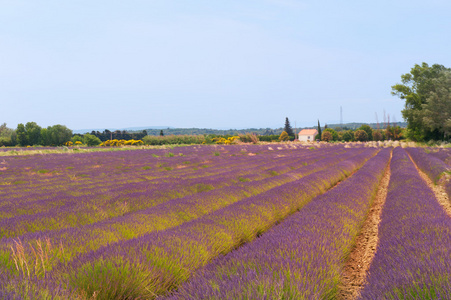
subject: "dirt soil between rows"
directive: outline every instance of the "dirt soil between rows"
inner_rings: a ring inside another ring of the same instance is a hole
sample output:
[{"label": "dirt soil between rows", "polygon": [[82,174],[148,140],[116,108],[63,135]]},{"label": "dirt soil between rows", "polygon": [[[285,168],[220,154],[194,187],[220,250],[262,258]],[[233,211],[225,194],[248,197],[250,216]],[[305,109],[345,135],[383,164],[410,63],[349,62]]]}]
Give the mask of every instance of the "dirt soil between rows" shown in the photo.
[{"label": "dirt soil between rows", "polygon": [[[356,240],[355,247],[351,253],[345,265],[340,286],[339,285],[338,299],[349,300],[358,298],[361,290],[364,286],[368,270],[376,252],[378,241],[378,228],[381,218],[382,209],[385,203],[390,177],[390,166],[388,166],[382,179],[374,201],[372,207],[359,235]],[[419,174],[429,187],[434,193],[438,202],[443,208],[447,214],[451,217],[451,202],[442,184],[435,185],[431,179],[423,172],[416,165],[412,158],[410,158]]]},{"label": "dirt soil between rows", "polygon": [[381,181],[371,208],[369,212],[368,216],[363,225],[360,233],[356,240],[355,247],[350,254],[344,268],[338,293],[338,299],[356,299],[360,294],[360,292],[365,283],[367,272],[374,257],[378,243],[378,228],[381,218],[382,209],[385,203],[391,173],[389,164]]},{"label": "dirt soil between rows", "polygon": [[418,172],[422,178],[427,184],[434,193],[438,202],[449,216],[451,217],[451,204],[448,195],[445,190],[445,188],[443,184],[434,184],[432,180],[422,171],[420,170],[414,161],[409,154],[409,156]]}]

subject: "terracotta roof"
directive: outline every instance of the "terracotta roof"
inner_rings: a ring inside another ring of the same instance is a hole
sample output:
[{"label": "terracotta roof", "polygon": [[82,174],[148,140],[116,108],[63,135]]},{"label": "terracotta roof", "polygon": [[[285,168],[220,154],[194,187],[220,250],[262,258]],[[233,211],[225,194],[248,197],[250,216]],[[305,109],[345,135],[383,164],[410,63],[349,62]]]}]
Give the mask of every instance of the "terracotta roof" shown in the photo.
[{"label": "terracotta roof", "polygon": [[315,129],[304,129],[300,131],[299,134],[300,135],[310,135],[317,134],[317,130]]}]

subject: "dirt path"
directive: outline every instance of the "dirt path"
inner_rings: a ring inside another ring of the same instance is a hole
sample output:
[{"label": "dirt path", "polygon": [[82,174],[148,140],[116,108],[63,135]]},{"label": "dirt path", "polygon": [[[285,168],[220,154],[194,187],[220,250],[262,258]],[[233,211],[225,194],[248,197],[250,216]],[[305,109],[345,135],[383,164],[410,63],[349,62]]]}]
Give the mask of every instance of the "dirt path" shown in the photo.
[{"label": "dirt path", "polygon": [[410,158],[418,172],[423,179],[434,193],[438,202],[443,208],[447,214],[451,217],[451,204],[448,196],[443,185],[439,184],[435,185],[431,179],[424,172],[420,170],[414,161],[409,155]]},{"label": "dirt path", "polygon": [[364,223],[360,233],[356,240],[355,248],[353,250],[350,254],[343,270],[341,281],[339,286],[338,299],[355,299],[359,296],[360,292],[364,285],[367,272],[375,254],[378,242],[378,225],[380,222],[382,209],[385,203],[390,176],[390,162],[385,171],[385,173],[381,181],[375,198],[367,218]]}]

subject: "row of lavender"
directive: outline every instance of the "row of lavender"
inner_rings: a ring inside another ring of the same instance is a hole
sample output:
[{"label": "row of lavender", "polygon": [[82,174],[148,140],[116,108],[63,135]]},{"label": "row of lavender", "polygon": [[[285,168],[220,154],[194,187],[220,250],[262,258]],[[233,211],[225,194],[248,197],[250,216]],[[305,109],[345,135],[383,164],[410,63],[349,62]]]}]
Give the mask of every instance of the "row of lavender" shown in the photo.
[{"label": "row of lavender", "polygon": [[[257,161],[266,161],[274,167],[284,165],[284,158],[289,150],[279,151],[271,156],[264,157],[272,152],[268,151],[262,155],[250,157],[235,154],[225,153],[221,157],[212,156],[212,149],[201,148],[207,150],[194,153],[184,154],[182,158],[178,156],[171,158],[159,156],[151,152],[135,151],[127,155],[123,153],[102,153],[71,156],[56,155],[52,156],[44,156],[39,159],[27,157],[20,157],[21,161],[17,163],[16,159],[10,161],[11,166],[2,171],[2,179],[6,181],[9,173],[17,180],[34,183],[32,176],[22,179],[20,172],[31,173],[30,169],[36,170],[33,175],[39,189],[45,189],[47,184],[53,192],[62,180],[66,185],[71,172],[73,176],[82,175],[80,182],[76,181],[72,184],[84,187],[88,185],[97,186],[101,183],[100,188],[111,182],[110,177],[121,179],[136,179],[128,182],[139,182],[144,179],[150,180],[154,183],[164,182],[168,180],[195,178],[221,172],[225,172],[230,169],[244,164],[252,166]],[[29,189],[34,192],[36,189],[34,185],[19,186],[9,185],[7,190],[1,193],[3,200],[8,195],[7,191],[13,193]],[[157,168],[163,166],[173,168],[172,172],[160,172],[166,170]],[[99,179],[96,183],[82,178]],[[199,168],[206,168],[201,174],[197,172]],[[273,160],[274,156],[283,156],[277,160]],[[49,174],[39,176],[40,171]],[[299,149],[296,154],[299,155],[301,151]],[[21,174],[25,177],[29,174]],[[19,196],[15,198],[23,198]]]},{"label": "row of lavender", "polygon": [[[34,187],[32,195],[23,190],[10,189],[9,193],[3,193],[0,208],[0,216],[4,215],[0,220],[0,236],[13,237],[27,232],[62,228],[87,224],[147,208],[166,201],[172,199],[233,185],[240,181],[256,181],[282,174],[312,163],[326,156],[333,155],[333,152],[323,150],[316,153],[308,152],[298,158],[292,154],[280,158],[275,162],[266,155],[260,155],[247,159],[248,163],[243,165],[243,157],[237,162],[230,159],[230,165],[218,164],[214,167],[198,170],[195,179],[179,178],[183,173],[156,179],[129,183],[130,179],[140,178],[143,173],[135,172],[127,173],[127,184],[122,184],[123,177],[107,176],[110,178],[90,181],[76,182],[73,192],[82,194],[76,195],[67,194],[72,183],[60,175],[58,183],[52,182],[54,190],[61,190],[57,185],[65,185],[67,190],[49,193],[45,188],[42,192],[42,186]],[[188,167],[185,171],[186,178],[190,176]],[[112,186],[106,186],[104,182],[110,182]],[[136,165],[139,159],[133,161]],[[96,185],[100,180],[102,184]]]},{"label": "row of lavender", "polygon": [[439,184],[443,185],[448,196],[451,200],[451,180],[445,175],[451,173],[451,166],[448,164],[451,160],[451,151],[447,149],[426,150],[430,153],[425,152],[425,150],[416,148],[407,148],[406,150],[409,154],[419,169],[426,173],[431,180],[436,184],[441,183]]},{"label": "row of lavender", "polygon": [[[61,259],[70,260],[78,254],[95,250],[103,245],[133,238],[157,230],[161,230],[176,226],[204,215],[236,202],[240,201],[252,195],[256,196],[271,189],[334,165],[341,161],[361,153],[365,149],[351,149],[338,157],[332,156],[318,161],[317,163],[296,168],[287,173],[256,182],[242,182],[238,185],[210,191],[181,198],[171,200],[165,203],[118,217],[97,222],[93,224],[54,231],[41,231],[20,236],[21,242],[26,245],[40,239],[47,239],[51,245],[58,245],[65,250],[64,257],[59,257],[60,248],[55,248],[53,253],[48,257],[54,257],[53,261],[46,264],[47,271]],[[15,247],[16,239],[4,239],[0,245],[0,256],[8,257],[9,247]],[[25,247],[29,257],[33,251],[32,247]],[[58,218],[58,212],[54,212],[56,218]],[[76,240],[77,246],[73,245]],[[9,228],[7,223],[5,228]]]},{"label": "row of lavender", "polygon": [[[405,151],[400,148],[395,148],[391,166],[391,176],[388,193],[379,229],[379,243],[375,257],[369,271],[368,282],[361,295],[361,299],[451,299],[451,220],[437,201],[434,194],[422,179]],[[409,148],[409,152],[414,158],[417,153]]]},{"label": "row of lavender", "polygon": [[[244,199],[169,230],[147,234],[140,237],[107,245],[96,251],[80,251],[85,254],[69,262],[61,262],[43,276],[50,292],[62,281],[67,289],[79,292],[85,292],[87,296],[97,295],[98,299],[128,298],[146,295],[150,296],[164,293],[185,280],[193,271],[221,253],[225,253],[241,244],[250,240],[306,203],[316,195],[320,194],[356,169],[378,151],[371,148],[358,155],[362,150],[352,149],[348,151],[357,155],[335,165],[328,165],[328,169],[276,187],[259,195]],[[8,283],[10,289],[19,287],[17,282],[22,282],[20,275]],[[78,243],[80,236],[72,236],[73,248],[81,247],[83,243]],[[39,285],[37,281],[29,279],[27,285]]]},{"label": "row of lavender", "polygon": [[[253,159],[247,159],[242,155],[238,155],[237,151],[230,153],[228,159],[213,156],[213,149],[208,149],[203,147],[194,151],[188,147],[184,153],[180,152],[176,155],[172,152],[165,153],[148,150],[142,150],[117,153],[92,153],[72,155],[48,155],[37,157],[11,157],[4,165],[1,173],[4,184],[11,184],[7,191],[13,192],[20,190],[34,189],[35,185],[40,189],[50,188],[52,191],[62,180],[66,185],[69,177],[79,178],[82,188],[90,184],[90,180],[95,181],[91,184],[100,188],[111,183],[111,178],[116,178],[122,180],[130,179],[130,173],[134,174],[128,182],[139,182],[144,179],[154,182],[163,182],[168,179],[183,178],[199,178],[198,168],[209,168],[202,173],[208,174],[229,169],[244,163],[253,163]],[[15,180],[28,185],[14,185]],[[161,172],[166,170],[171,168],[173,172]],[[72,184],[77,185],[76,179]],[[4,191],[0,195],[4,198]]]},{"label": "row of lavender", "polygon": [[451,148],[425,148],[424,150],[430,155],[440,159],[450,166],[451,166]]},{"label": "row of lavender", "polygon": [[298,212],[251,243],[216,260],[197,272],[193,279],[180,287],[169,299],[334,299],[345,259],[352,248],[353,243],[368,212],[382,176],[389,161],[391,149],[385,149],[369,161],[350,178],[326,193],[317,197]]},{"label": "row of lavender", "polygon": [[[87,226],[58,231],[52,233],[39,231],[34,234],[28,234],[19,238],[28,248],[28,254],[33,253],[36,246],[36,241],[45,240],[49,241],[54,255],[45,254],[49,256],[55,256],[56,261],[69,259],[78,253],[95,249],[103,245],[123,239],[129,239],[150,231],[174,226],[226,205],[244,198],[250,195],[259,193],[273,187],[296,179],[313,172],[317,169],[325,168],[341,160],[363,151],[363,149],[349,151],[338,159],[334,158],[335,153],[343,152],[344,148],[340,147],[333,147],[325,151],[293,151],[291,158],[287,152],[279,151],[273,155],[277,157],[277,163],[289,158],[294,165],[284,168],[292,170],[285,175],[273,176],[255,184],[251,182],[240,183],[241,191],[231,188],[223,191],[224,193],[205,192],[202,196],[189,199],[181,198],[180,203],[175,200],[163,206],[158,206],[153,209],[135,212],[136,214],[130,213],[119,219],[113,219]],[[0,257],[1,264],[14,268],[9,247],[16,245],[16,240],[7,239],[2,241]],[[330,157],[321,165],[313,167],[309,165],[318,159],[330,155]],[[315,158],[308,159],[307,153],[316,153]],[[210,201],[205,201],[199,205],[195,206],[196,202],[206,198]],[[302,157],[302,163],[296,160],[296,153]],[[193,211],[189,212],[188,208],[198,207]],[[76,240],[81,241],[78,245],[73,245]],[[285,171],[278,168],[279,172]],[[205,198],[206,193],[210,195]],[[60,253],[64,251],[64,256]],[[297,172],[298,168],[302,170]]]}]

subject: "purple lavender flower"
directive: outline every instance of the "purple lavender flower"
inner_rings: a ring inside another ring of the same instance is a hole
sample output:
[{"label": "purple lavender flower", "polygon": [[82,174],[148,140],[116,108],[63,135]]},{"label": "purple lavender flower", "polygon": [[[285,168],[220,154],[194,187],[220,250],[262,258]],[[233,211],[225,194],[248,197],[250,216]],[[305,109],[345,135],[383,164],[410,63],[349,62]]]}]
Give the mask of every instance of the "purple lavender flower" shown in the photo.
[{"label": "purple lavender flower", "polygon": [[385,206],[382,213],[379,234],[380,241],[372,264],[369,270],[368,281],[361,295],[361,299],[449,299],[451,292],[451,220],[439,204],[433,193],[419,175],[403,148],[395,148],[391,166],[391,177]]},{"label": "purple lavender flower", "polygon": [[252,242],[224,256],[218,258],[198,271],[192,279],[181,286],[169,299],[312,299],[333,298],[339,279],[345,256],[350,250],[369,209],[377,187],[389,160],[391,149],[384,149],[375,157],[371,159],[356,173],[337,187],[315,198],[302,209]]}]

